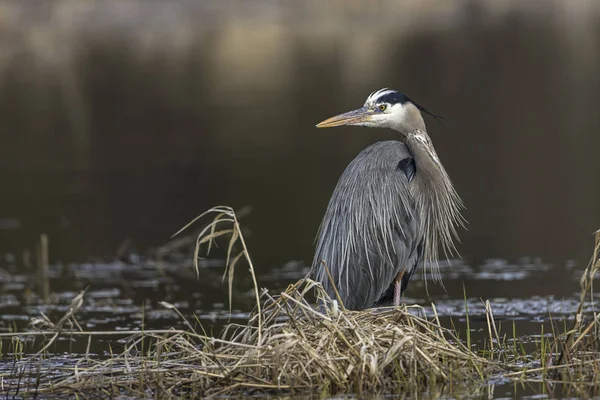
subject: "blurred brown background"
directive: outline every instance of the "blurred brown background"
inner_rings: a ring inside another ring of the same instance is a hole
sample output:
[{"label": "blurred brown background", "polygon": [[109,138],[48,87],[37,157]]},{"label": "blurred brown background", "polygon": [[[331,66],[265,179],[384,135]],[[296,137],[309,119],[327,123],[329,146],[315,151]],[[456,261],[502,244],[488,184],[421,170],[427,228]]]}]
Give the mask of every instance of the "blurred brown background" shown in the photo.
[{"label": "blurred brown background", "polygon": [[255,261],[262,272],[291,260],[311,261],[315,233],[339,174],[359,151],[375,141],[396,138],[394,131],[357,128],[318,130],[313,125],[329,116],[360,106],[371,91],[384,87],[396,88],[446,118],[447,130],[430,119],[426,120],[437,151],[467,206],[468,231],[462,233],[461,255],[474,266],[487,258],[538,256],[561,267],[571,258],[586,264],[594,230],[600,228],[598,185],[600,174],[600,2],[591,1],[337,1],[333,2],[223,1],[130,1],[0,2],[0,253],[17,252],[32,245],[41,231],[49,234],[52,260],[73,261],[112,255],[126,236],[140,252],[164,242],[186,222],[212,205],[251,206],[253,211],[243,222],[251,232],[247,239]]}]

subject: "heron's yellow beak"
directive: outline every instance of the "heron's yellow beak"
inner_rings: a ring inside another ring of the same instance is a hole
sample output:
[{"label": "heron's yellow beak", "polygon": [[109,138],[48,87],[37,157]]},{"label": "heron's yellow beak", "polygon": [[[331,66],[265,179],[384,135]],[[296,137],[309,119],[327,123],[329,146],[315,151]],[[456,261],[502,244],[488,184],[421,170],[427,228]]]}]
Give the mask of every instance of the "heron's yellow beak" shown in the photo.
[{"label": "heron's yellow beak", "polygon": [[368,108],[364,107],[359,109],[344,113],[330,118],[323,121],[316,125],[317,128],[326,128],[345,125],[359,125],[371,120],[372,116],[372,112]]}]

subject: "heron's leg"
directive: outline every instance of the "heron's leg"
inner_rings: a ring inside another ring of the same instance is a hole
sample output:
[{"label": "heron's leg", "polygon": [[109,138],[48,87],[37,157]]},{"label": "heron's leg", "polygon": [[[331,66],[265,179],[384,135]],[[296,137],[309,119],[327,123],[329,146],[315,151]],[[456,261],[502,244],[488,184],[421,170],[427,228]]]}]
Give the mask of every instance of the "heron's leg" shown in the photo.
[{"label": "heron's leg", "polygon": [[394,306],[398,306],[400,305],[401,297],[401,284],[403,276],[404,275],[406,270],[402,269],[397,276],[394,281],[394,291],[393,304]]}]

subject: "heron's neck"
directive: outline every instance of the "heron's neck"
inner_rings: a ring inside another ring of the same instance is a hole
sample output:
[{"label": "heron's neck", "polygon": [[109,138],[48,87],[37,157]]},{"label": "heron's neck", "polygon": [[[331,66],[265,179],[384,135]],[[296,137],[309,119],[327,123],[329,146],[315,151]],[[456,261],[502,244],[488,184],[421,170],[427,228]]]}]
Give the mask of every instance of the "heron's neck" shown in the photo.
[{"label": "heron's neck", "polygon": [[420,176],[428,182],[434,185],[443,185],[449,178],[440,161],[434,148],[431,140],[427,133],[424,129],[415,129],[405,135],[406,144],[414,158],[417,172]]},{"label": "heron's neck", "polygon": [[424,232],[424,260],[432,265],[437,265],[438,248],[440,244],[446,255],[452,254],[455,250],[453,239],[457,238],[456,226],[465,224],[460,211],[463,207],[462,202],[451,182],[437,155],[430,139],[425,130],[417,129],[406,135],[406,144],[413,156],[416,168],[415,178],[411,187],[412,192],[418,206],[421,216],[422,232]]}]

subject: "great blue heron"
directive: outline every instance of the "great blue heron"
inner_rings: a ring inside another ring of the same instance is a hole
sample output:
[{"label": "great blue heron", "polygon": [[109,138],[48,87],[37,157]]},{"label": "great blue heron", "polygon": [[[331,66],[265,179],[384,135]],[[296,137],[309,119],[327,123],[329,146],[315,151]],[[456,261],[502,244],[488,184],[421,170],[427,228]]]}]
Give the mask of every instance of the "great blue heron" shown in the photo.
[{"label": "great blue heron", "polygon": [[447,255],[455,251],[453,240],[457,238],[457,227],[465,224],[460,211],[463,205],[436,153],[427,132],[421,112],[435,116],[405,95],[387,88],[371,93],[362,108],[332,117],[316,125],[320,128],[351,125],[394,129],[400,133],[399,141],[378,142],[363,150],[348,166],[341,176],[331,198],[319,230],[314,261],[315,275],[332,299],[336,299],[333,283],[345,307],[353,311],[388,304],[399,305],[401,297],[416,269],[423,262],[430,266],[434,280],[441,279],[437,262],[439,245]]}]

